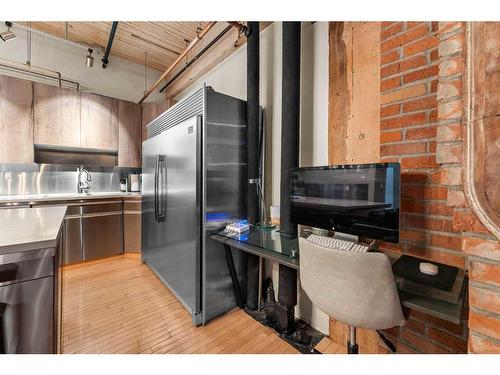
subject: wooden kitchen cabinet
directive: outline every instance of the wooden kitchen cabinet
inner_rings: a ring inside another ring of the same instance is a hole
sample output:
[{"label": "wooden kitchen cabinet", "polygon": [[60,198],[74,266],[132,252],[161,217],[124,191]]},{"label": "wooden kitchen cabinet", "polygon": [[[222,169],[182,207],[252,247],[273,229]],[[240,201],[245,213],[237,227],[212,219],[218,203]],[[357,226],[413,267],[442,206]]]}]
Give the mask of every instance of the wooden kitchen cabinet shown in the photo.
[{"label": "wooden kitchen cabinet", "polygon": [[32,82],[7,76],[0,75],[0,163],[33,163],[34,159],[33,136],[32,103],[33,99]]},{"label": "wooden kitchen cabinet", "polygon": [[118,128],[119,142],[118,165],[122,167],[141,167],[142,163],[141,156],[142,137],[141,122],[141,105],[134,103],[121,100],[119,102],[119,112],[118,116],[119,124]]},{"label": "wooden kitchen cabinet", "polygon": [[142,219],[141,212],[141,198],[132,199],[127,197],[124,202],[124,252],[141,253],[141,220]]},{"label": "wooden kitchen cabinet", "polygon": [[33,117],[34,119],[34,143],[57,146],[80,147],[80,93],[75,90],[67,89],[38,83],[34,83]]},{"label": "wooden kitchen cabinet", "polygon": [[118,150],[119,146],[118,133],[118,118],[119,100],[117,99],[86,93],[81,93],[81,147],[86,148],[92,148],[114,150]]},{"label": "wooden kitchen cabinet", "polygon": [[146,126],[153,120],[168,109],[168,104],[165,100],[165,102],[147,102],[142,104],[142,139],[143,141],[147,139],[147,130]]}]

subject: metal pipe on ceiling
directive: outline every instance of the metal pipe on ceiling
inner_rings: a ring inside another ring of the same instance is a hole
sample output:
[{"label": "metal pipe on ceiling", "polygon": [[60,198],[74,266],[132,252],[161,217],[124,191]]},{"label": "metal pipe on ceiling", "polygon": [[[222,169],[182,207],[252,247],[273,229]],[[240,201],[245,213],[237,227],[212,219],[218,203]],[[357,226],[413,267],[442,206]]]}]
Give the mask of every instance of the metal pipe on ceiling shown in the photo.
[{"label": "metal pipe on ceiling", "polygon": [[159,91],[161,93],[177,79],[183,73],[206,52],[216,43],[228,32],[232,29],[232,25],[228,26],[220,33],[209,43],[195,56],[186,64],[183,67],[180,71],[175,74],[175,76],[170,79]]},{"label": "metal pipe on ceiling", "polygon": [[215,26],[216,22],[209,22],[201,32],[191,41],[187,47],[173,63],[159,78],[145,93],[138,103],[141,104],[161,83],[174,68],[178,65],[200,40]]},{"label": "metal pipe on ceiling", "polygon": [[103,57],[101,61],[102,61],[102,68],[105,69],[109,63],[109,57],[116,31],[118,25],[118,21],[113,21],[106,49]]}]

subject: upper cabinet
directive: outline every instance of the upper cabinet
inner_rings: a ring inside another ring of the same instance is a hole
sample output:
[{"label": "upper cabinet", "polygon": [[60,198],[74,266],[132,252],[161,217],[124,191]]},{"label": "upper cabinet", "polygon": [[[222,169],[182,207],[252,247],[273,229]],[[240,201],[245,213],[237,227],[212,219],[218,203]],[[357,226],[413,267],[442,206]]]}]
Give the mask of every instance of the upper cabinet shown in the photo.
[{"label": "upper cabinet", "polygon": [[80,93],[77,91],[38,83],[34,83],[34,143],[58,146],[80,147]]},{"label": "upper cabinet", "polygon": [[119,113],[118,117],[119,121],[119,152],[118,154],[119,166],[126,167],[141,167],[142,163],[141,156],[141,147],[142,143],[141,134],[141,106],[135,103],[119,100]]},{"label": "upper cabinet", "polygon": [[142,104],[142,139],[143,141],[147,139],[147,125],[153,120],[168,109],[168,105],[167,102],[147,102]]},{"label": "upper cabinet", "polygon": [[101,149],[118,150],[119,145],[118,134],[118,114],[119,100],[94,94],[81,93],[81,147],[86,148],[94,148]]},{"label": "upper cabinet", "polygon": [[33,97],[32,82],[25,80],[0,75],[0,163],[33,163],[34,154],[33,143],[33,136],[32,105]]}]

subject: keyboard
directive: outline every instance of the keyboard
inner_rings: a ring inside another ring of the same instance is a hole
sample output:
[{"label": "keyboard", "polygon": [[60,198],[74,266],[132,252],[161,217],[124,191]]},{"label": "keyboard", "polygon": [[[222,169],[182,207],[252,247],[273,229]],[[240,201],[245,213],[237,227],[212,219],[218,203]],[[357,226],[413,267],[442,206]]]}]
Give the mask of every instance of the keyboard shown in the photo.
[{"label": "keyboard", "polygon": [[325,247],[334,249],[350,251],[355,252],[365,252],[369,251],[369,247],[365,245],[354,242],[343,240],[336,238],[318,235],[312,234],[306,239],[318,245]]}]

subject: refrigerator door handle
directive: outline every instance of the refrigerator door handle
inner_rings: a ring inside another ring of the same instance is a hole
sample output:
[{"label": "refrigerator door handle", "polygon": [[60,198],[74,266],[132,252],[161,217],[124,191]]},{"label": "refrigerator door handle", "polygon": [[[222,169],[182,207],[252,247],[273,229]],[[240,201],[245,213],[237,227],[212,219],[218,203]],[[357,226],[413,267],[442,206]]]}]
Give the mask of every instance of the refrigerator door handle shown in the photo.
[{"label": "refrigerator door handle", "polygon": [[[161,187],[160,194],[157,195],[159,200],[158,205],[158,222],[165,221],[166,217],[166,180],[167,176],[166,159],[165,155],[158,155],[158,182]],[[161,177],[159,176],[161,172]]]},{"label": "refrigerator door handle", "polygon": [[155,158],[154,180],[154,212],[155,222],[159,222],[158,198],[158,194],[159,166],[159,161],[160,155],[156,155]]}]

